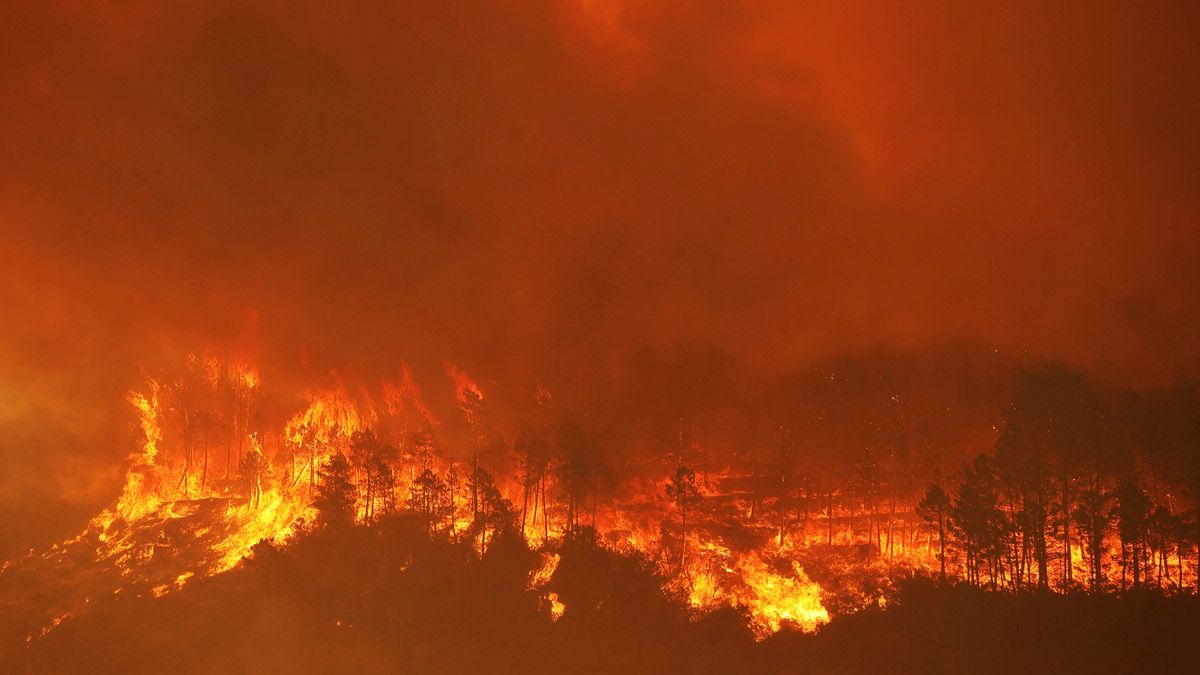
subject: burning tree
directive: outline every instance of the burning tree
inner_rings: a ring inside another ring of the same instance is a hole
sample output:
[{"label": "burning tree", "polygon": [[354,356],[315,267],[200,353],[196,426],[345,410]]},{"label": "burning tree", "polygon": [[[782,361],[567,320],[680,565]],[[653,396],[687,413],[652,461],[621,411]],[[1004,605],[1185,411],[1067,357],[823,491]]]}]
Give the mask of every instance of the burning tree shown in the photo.
[{"label": "burning tree", "polygon": [[239,465],[239,470],[243,480],[250,505],[255,509],[260,505],[264,483],[269,475],[269,465],[262,451],[261,445],[256,434],[251,435],[251,448],[242,459]]},{"label": "burning tree", "polygon": [[485,416],[486,412],[484,394],[477,384],[464,372],[451,363],[446,363],[446,371],[455,382],[456,396],[465,418],[470,435],[470,469],[467,480],[471,496],[472,519],[478,518],[479,508],[479,488],[480,455],[484,441]]},{"label": "burning tree", "polygon": [[1117,499],[1118,529],[1121,541],[1122,569],[1132,568],[1133,588],[1141,587],[1146,530],[1153,504],[1145,492],[1132,477],[1125,477],[1120,483],[1116,491]]},{"label": "burning tree", "polygon": [[567,511],[566,529],[571,532],[578,526],[580,508],[589,497],[594,495],[600,472],[598,461],[598,453],[581,426],[572,422],[563,425],[559,431],[557,442],[560,459],[558,465],[563,493],[566,501]]},{"label": "burning tree", "polygon": [[358,482],[361,495],[363,520],[368,524],[374,522],[380,514],[390,512],[395,504],[395,476],[391,465],[396,461],[398,453],[393,447],[380,442],[372,430],[364,430],[354,434],[351,439],[350,446],[355,472],[360,478]]},{"label": "burning tree", "polygon": [[939,540],[940,579],[944,581],[946,573],[945,547],[946,541],[946,526],[951,507],[951,500],[939,484],[935,483],[928,487],[917,507],[917,514],[925,521],[936,526]]},{"label": "burning tree", "polygon": [[[350,395],[345,386],[313,390],[296,414],[236,423],[249,440],[232,481],[208,481],[193,435],[206,427],[203,414],[229,383],[227,378],[156,378],[145,395],[130,393],[143,436],[117,506],[100,514],[77,541],[137,578],[131,566],[155,565],[155,551],[174,542],[133,536],[131,532],[211,531],[201,575],[234,567],[258,540],[282,543],[317,524],[323,527],[376,524],[394,512],[396,489],[406,490],[402,505],[423,523],[426,536],[447,538],[480,556],[503,549],[502,540],[551,551],[585,532],[600,546],[646,558],[698,613],[729,605],[746,608],[760,638],[794,623],[809,629],[827,619],[823,611],[855,611],[894,591],[893,579],[924,573],[956,576],[976,585],[1019,590],[1033,579],[1054,590],[1071,589],[1071,551],[1083,552],[1093,589],[1116,588],[1124,569],[1132,573],[1134,586],[1182,589],[1191,565],[1191,514],[1173,502],[1186,481],[1187,426],[1159,400],[1120,405],[1068,376],[1029,376],[1016,388],[993,456],[982,452],[948,483],[937,481],[920,494],[915,485],[940,475],[928,422],[920,413],[905,419],[896,400],[857,412],[850,397],[840,407],[818,405],[766,415],[754,429],[779,429],[775,434],[739,435],[738,442],[762,441],[765,451],[720,453],[721,446],[688,445],[706,465],[706,508],[701,512],[695,465],[681,460],[667,477],[600,453],[599,427],[574,425],[542,404],[512,425],[497,423],[488,448],[511,448],[510,462],[479,460],[484,431],[482,393],[459,372],[459,405],[471,434],[441,438],[431,414],[418,413],[411,382],[389,395],[401,403],[381,405],[365,387]],[[151,585],[162,594],[191,578],[176,571]],[[809,527],[807,512],[821,501],[828,516],[817,529]],[[551,499],[566,513],[557,532],[549,526]],[[938,532],[938,548],[919,549],[920,532]],[[860,388],[867,379],[828,378],[834,387]],[[521,429],[511,447],[503,443],[502,428]],[[181,521],[195,514],[216,519],[200,527]],[[867,521],[866,549],[852,521]],[[399,454],[383,438],[398,438],[407,452]],[[887,529],[889,556],[878,556]],[[1104,563],[1120,555],[1121,567]]]},{"label": "burning tree", "polygon": [[514,445],[521,475],[522,487],[521,528],[525,532],[527,521],[536,526],[540,505],[543,522],[544,539],[548,539],[548,518],[546,512],[546,485],[550,456],[548,444],[532,426],[526,426],[521,432]]},{"label": "burning tree", "polygon": [[439,527],[441,522],[450,515],[449,501],[450,495],[448,486],[434,473],[432,469],[426,468],[414,480],[410,486],[409,507],[421,515],[425,525],[427,535],[432,536]]},{"label": "burning tree", "polygon": [[999,504],[999,488],[998,477],[993,462],[986,455],[979,455],[971,466],[966,468],[958,488],[958,497],[952,509],[953,520],[961,535],[966,553],[966,571],[968,583],[980,583],[980,568],[986,568],[993,589],[1002,573],[1001,560],[1005,548],[1007,522]]},{"label": "burning tree", "polygon": [[489,541],[496,535],[505,534],[514,529],[514,516],[511,503],[499,491],[490,472],[481,468],[475,475],[471,486],[473,493],[478,495],[478,507],[472,525],[472,533],[477,537],[479,554],[483,555],[487,550]]},{"label": "burning tree", "polygon": [[337,453],[322,465],[319,472],[319,482],[313,504],[320,516],[320,520],[326,527],[339,527],[352,524],[355,513],[355,486],[352,479],[350,462],[343,454]]},{"label": "burning tree", "polygon": [[687,537],[687,515],[689,508],[699,500],[699,493],[695,480],[695,472],[689,467],[680,465],[666,485],[666,493],[668,497],[675,505],[680,515],[680,527],[681,551],[680,564],[682,569],[686,569]]}]

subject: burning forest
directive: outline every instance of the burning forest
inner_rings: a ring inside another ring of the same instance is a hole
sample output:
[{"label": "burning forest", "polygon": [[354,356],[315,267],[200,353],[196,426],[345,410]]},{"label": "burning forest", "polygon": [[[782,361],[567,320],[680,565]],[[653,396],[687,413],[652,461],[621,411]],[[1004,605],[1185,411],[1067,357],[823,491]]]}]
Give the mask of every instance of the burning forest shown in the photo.
[{"label": "burning forest", "polygon": [[1190,643],[1200,625],[1200,192],[1198,12],[1173,2],[1131,7],[980,6],[950,1],[848,5],[649,0],[302,5],[205,1],[187,7],[142,1],[118,7],[19,1],[0,7],[0,111],[0,483],[0,673],[539,672],[1191,672]]},{"label": "burning forest", "polygon": [[[446,414],[434,414],[407,365],[394,380],[352,385],[335,373],[302,392],[276,392],[254,365],[210,353],[189,356],[175,372],[152,375],[127,395],[135,446],[125,463],[124,485],[115,503],[92,518],[78,536],[5,563],[2,587],[11,625],[24,632],[24,651],[55,642],[60,627],[100,606],[120,606],[125,598],[162,598],[308,540],[359,529],[389,535],[395,527],[478,560],[514,555],[527,580],[519,588],[548,623],[572,620],[571,573],[581,549],[610,554],[643,572],[648,588],[690,623],[728,611],[755,642],[786,632],[815,633],[836,617],[887,607],[910,580],[921,579],[1001,593],[1195,596],[1197,585],[1195,434],[1200,423],[1200,399],[1188,388],[1143,398],[1104,389],[1074,370],[1055,364],[1016,365],[995,393],[1008,395],[993,427],[994,447],[955,464],[939,445],[932,421],[901,404],[901,393],[890,393],[858,424],[837,417],[831,408],[745,425],[736,434],[745,444],[729,452],[701,422],[683,423],[660,453],[621,458],[601,446],[586,422],[565,415],[546,386],[534,386],[522,416],[500,419],[494,396],[453,363],[444,364]],[[898,382],[817,369],[811,376],[829,380],[827,404],[850,393],[860,405]]]}]

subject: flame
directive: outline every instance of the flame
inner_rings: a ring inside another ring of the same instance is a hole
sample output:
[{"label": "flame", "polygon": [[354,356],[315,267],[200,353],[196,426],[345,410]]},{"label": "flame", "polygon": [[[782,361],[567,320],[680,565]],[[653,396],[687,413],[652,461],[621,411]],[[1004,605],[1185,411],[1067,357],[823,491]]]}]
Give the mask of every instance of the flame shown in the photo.
[{"label": "flame", "polygon": [[65,612],[53,618],[50,623],[39,631],[39,637],[44,637],[68,619],[72,618],[77,615],[77,612],[71,611],[69,612]]},{"label": "flame", "polygon": [[761,637],[779,631],[784,623],[793,623],[809,633],[830,620],[829,613],[821,603],[821,587],[811,581],[797,562],[791,560],[792,576],[785,576],[772,572],[757,554],[752,553],[739,558],[737,565],[746,584],[747,592],[734,594],[738,601],[750,610],[753,622]]},{"label": "flame", "polygon": [[790,574],[778,572],[762,558],[759,552],[753,550],[739,554],[715,542],[703,542],[698,548],[688,569],[674,583],[683,586],[689,603],[695,610],[708,611],[723,605],[744,608],[750,615],[752,629],[759,640],[779,631],[786,625],[791,625],[811,633],[831,619],[821,600],[822,588],[810,580],[799,563],[793,560],[789,562]]},{"label": "flame", "polygon": [[529,590],[535,590],[544,586],[551,578],[557,569],[560,559],[560,555],[555,553],[542,553],[542,565],[532,573],[529,585]]},{"label": "flame", "polygon": [[401,380],[399,386],[384,380],[383,387],[384,397],[389,414],[394,416],[403,415],[409,412],[415,413],[421,421],[431,427],[436,427],[440,425],[439,421],[426,404],[407,364],[401,364]]},{"label": "flame", "polygon": [[473,379],[453,363],[445,362],[445,370],[455,383],[456,395],[460,405],[466,408],[474,402],[482,401],[485,397],[483,391]]},{"label": "flame", "polygon": [[[159,384],[151,378],[148,382],[149,395],[145,396],[135,391],[130,391],[126,397],[138,413],[140,427],[144,439],[140,451],[131,455],[125,483],[115,511],[127,521],[135,520],[158,508],[159,500],[153,483],[155,463],[163,436],[159,416]],[[100,515],[102,519],[111,522],[106,513]]]},{"label": "flame", "polygon": [[558,621],[564,613],[566,608],[565,604],[560,600],[558,594],[554,592],[549,592],[546,596],[546,603],[552,621]]},{"label": "flame", "polygon": [[[151,379],[125,397],[138,417],[139,445],[130,455],[124,485],[114,505],[94,517],[85,531],[42,555],[56,564],[81,552],[118,570],[106,592],[161,596],[186,586],[191,580],[233,569],[260,541],[283,543],[311,526],[317,514],[311,503],[314,482],[299,480],[306,470],[315,477],[320,464],[336,453],[349,452],[355,433],[403,429],[412,418],[431,426],[438,424],[405,365],[398,384],[383,382],[379,403],[364,391],[353,397],[341,385],[310,391],[301,410],[290,416],[279,416],[251,433],[243,420],[258,416],[263,384],[254,366],[192,355],[187,365],[201,377],[172,380]],[[790,522],[781,503],[758,503],[730,486],[753,477],[727,468],[698,473],[699,505],[689,512],[684,533],[677,507],[663,497],[665,473],[648,471],[629,479],[584,517],[607,547],[655,561],[668,584],[698,615],[727,605],[744,610],[758,639],[787,628],[813,631],[831,620],[827,605],[839,611],[885,603],[888,590],[861,582],[866,575],[886,581],[917,573],[936,574],[940,567],[935,536],[908,507],[893,508],[888,516],[876,514],[872,536],[861,505],[839,503]],[[525,541],[542,556],[527,583],[553,621],[562,617],[566,607],[549,587],[561,560],[555,545],[567,534],[566,508],[550,495],[561,494],[560,475],[548,473],[538,518],[525,521]],[[466,542],[474,531],[463,471],[435,452],[432,457],[392,456],[396,495],[405,495],[418,469],[428,468],[444,480],[457,467],[457,483],[438,528],[447,536]],[[218,416],[230,431],[218,434],[223,458],[236,446],[239,460],[224,479],[197,480],[189,415],[167,415],[185,405],[205,406],[208,419]],[[475,381],[449,362],[445,366],[469,422],[477,423],[484,394]],[[1120,545],[1115,532],[1109,532],[1102,576],[1114,587],[1121,581]],[[502,497],[521,506],[527,487],[517,472],[495,476]],[[1077,581],[1088,578],[1090,562],[1077,540],[1068,559]],[[81,610],[78,604],[46,611],[47,631]],[[947,573],[963,578],[965,561],[960,551],[947,550]],[[1062,560],[1051,564],[1052,579],[1065,579]],[[1178,561],[1186,576],[1194,573],[1192,560]],[[548,405],[548,390],[538,389],[539,405]],[[806,567],[819,575],[825,589],[806,574]],[[737,539],[729,534],[731,521],[740,527]],[[476,532],[476,552],[483,551]]]},{"label": "flame", "polygon": [[306,409],[289,420],[284,427],[284,437],[290,442],[298,447],[304,447],[314,441],[322,446],[327,446],[350,438],[353,434],[368,429],[370,425],[371,415],[361,414],[358,408],[342,388],[320,392],[310,396],[310,401]]},{"label": "flame", "polygon": [[248,390],[254,389],[260,385],[261,381],[256,369],[245,364],[239,363],[231,363],[229,367],[231,380],[235,381]]},{"label": "flame", "polygon": [[[541,557],[541,565],[531,573],[527,590],[540,591],[548,583],[553,576],[560,562],[561,557],[558,553],[542,552]],[[549,614],[552,621],[557,621],[565,611],[565,605],[560,599],[557,593],[552,591],[539,593],[539,603]]]},{"label": "flame", "polygon": [[[109,560],[119,569],[122,577],[135,580],[155,561],[157,549],[176,545],[167,540],[148,543],[138,523],[160,523],[155,529],[165,533],[167,523],[191,519],[205,503],[225,503],[218,520],[190,531],[189,535],[209,550],[196,552],[196,568],[177,573],[148,587],[151,594],[157,597],[183,587],[191,578],[224,572],[237,564],[260,541],[282,542],[296,533],[304,522],[311,522],[315,514],[308,501],[309,495],[286,490],[286,486],[266,475],[261,494],[254,500],[228,494],[229,486],[214,486],[193,490],[186,473],[181,480],[167,480],[166,475],[177,476],[180,466],[164,464],[162,398],[170,392],[155,379],[148,379],[145,393],[130,391],[126,397],[137,414],[143,443],[130,457],[123,489],[115,505],[94,517],[86,530],[46,555],[61,555],[67,545],[80,543],[94,536],[96,561]],[[312,429],[311,439],[328,442],[366,427],[362,417],[342,392],[314,397],[312,404],[290,422],[287,431],[296,435]],[[188,364],[198,369],[212,388],[224,386],[219,377],[209,377],[214,372],[229,372],[228,386],[249,389],[260,386],[256,369],[244,364],[218,365],[210,356],[203,359],[192,356]],[[263,458],[263,447],[258,434],[250,433],[249,453]]]},{"label": "flame", "polygon": [[158,445],[162,439],[162,433],[159,421],[159,404],[158,400],[159,386],[157,382],[152,379],[148,381],[150,392],[148,397],[134,391],[128,392],[128,399],[139,413],[139,423],[144,436],[144,443],[142,447],[141,460],[146,465],[153,465],[158,453]]},{"label": "flame", "polygon": [[225,511],[226,520],[237,524],[232,535],[216,543],[214,549],[218,555],[217,560],[208,572],[214,574],[231,569],[250,553],[252,547],[261,541],[281,542],[287,540],[299,531],[301,524],[315,520],[316,512],[307,499],[282,492],[277,486],[264,491],[257,506],[250,503],[232,504]]},{"label": "flame", "polygon": [[190,369],[199,373],[210,386],[215,387],[219,384],[223,367],[221,360],[217,357],[207,353],[203,356],[198,356],[194,353],[188,355],[188,365]]}]

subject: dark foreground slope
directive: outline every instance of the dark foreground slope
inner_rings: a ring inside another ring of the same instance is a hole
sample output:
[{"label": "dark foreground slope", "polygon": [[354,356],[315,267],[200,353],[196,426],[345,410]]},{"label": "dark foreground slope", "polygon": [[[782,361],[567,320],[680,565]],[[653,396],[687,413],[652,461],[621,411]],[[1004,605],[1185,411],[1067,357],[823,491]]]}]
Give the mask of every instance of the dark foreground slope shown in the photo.
[{"label": "dark foreground slope", "polygon": [[[87,612],[26,645],[24,636],[5,636],[3,671],[42,673],[278,673],[465,673],[621,672],[630,673],[807,673],[1194,672],[1193,638],[1200,634],[1200,607],[1194,598],[1003,595],[911,582],[887,608],[837,618],[815,636],[784,632],[759,644],[753,641],[741,617],[731,610],[691,622],[680,605],[658,591],[659,580],[643,562],[606,551],[585,536],[564,544],[556,574],[541,591],[529,591],[530,575],[540,560],[517,540],[498,540],[482,561],[474,558],[467,547],[426,541],[418,527],[398,521],[377,528],[315,533],[281,550],[260,544],[253,558],[229,573],[196,582],[163,597],[127,597],[93,602]],[[554,623],[540,595],[553,590],[568,608],[564,616]]]}]

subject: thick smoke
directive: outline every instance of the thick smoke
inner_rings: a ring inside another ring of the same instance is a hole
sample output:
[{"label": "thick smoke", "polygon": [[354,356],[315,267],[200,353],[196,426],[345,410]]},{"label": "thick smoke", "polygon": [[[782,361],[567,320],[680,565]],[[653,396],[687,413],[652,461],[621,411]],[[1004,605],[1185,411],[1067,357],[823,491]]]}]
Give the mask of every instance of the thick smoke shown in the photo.
[{"label": "thick smoke", "polygon": [[[0,517],[10,548],[50,535],[110,497],[131,432],[121,396],[139,377],[209,343],[240,345],[274,383],[303,383],[338,372],[394,376],[404,360],[430,388],[448,358],[498,387],[548,383],[581,410],[659,385],[671,398],[715,397],[714,409],[738,401],[696,392],[870,352],[929,353],[953,343],[1074,361],[1106,377],[1141,385],[1195,375],[1200,367],[1196,224],[1200,110],[1196,15],[1168,5],[1123,11],[1007,3],[989,10],[940,4],[795,9],[792,3],[753,3],[753,11],[680,2],[419,3],[328,8],[279,3],[144,4],[113,9],[16,2],[1,9],[0,303],[6,328],[0,335]],[[643,376],[646,371],[678,374],[668,386]]]}]

